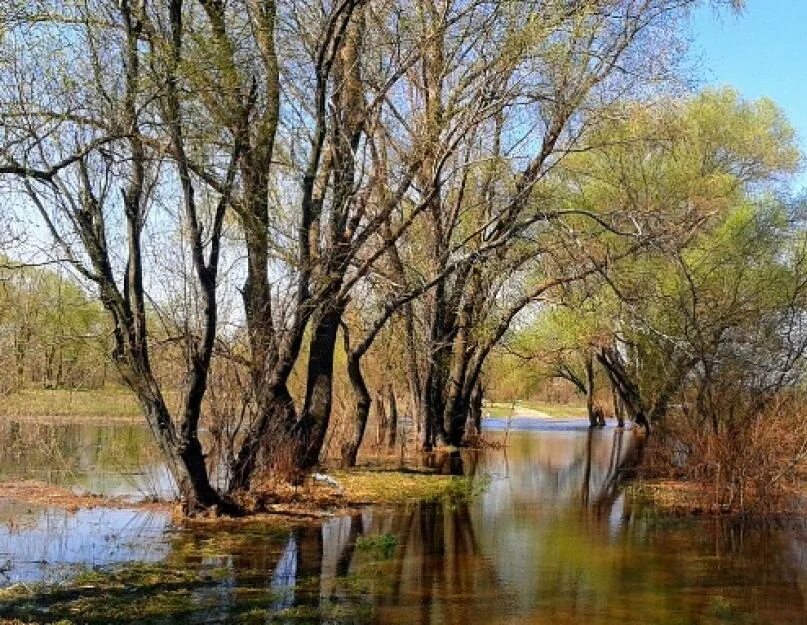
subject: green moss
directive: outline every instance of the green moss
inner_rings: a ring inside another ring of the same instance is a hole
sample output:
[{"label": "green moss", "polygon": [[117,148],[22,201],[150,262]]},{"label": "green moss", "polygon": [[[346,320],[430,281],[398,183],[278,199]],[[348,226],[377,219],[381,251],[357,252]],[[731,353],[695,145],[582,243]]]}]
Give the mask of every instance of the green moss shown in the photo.
[{"label": "green moss", "polygon": [[326,601],[316,606],[296,606],[271,615],[267,623],[294,623],[298,625],[309,624],[313,625],[325,622],[334,622],[359,623],[370,622],[372,618],[372,606],[362,606],[348,605],[336,602]]},{"label": "green moss", "polygon": [[215,585],[222,576],[221,570],[199,570],[149,563],[133,563],[109,569],[89,569],[81,572],[68,582],[62,584],[29,586],[17,585],[0,591],[0,618],[16,618],[51,623],[60,619],[75,620],[78,616],[80,622],[89,624],[117,622],[167,623],[200,610],[199,598],[193,594],[196,588]]},{"label": "green moss", "polygon": [[360,536],[356,541],[356,548],[360,550],[373,553],[376,556],[383,559],[389,559],[394,555],[398,542],[398,538],[391,534],[376,534],[378,535]]},{"label": "green moss", "polygon": [[270,617],[270,614],[268,610],[263,608],[253,608],[242,613],[238,619],[239,625],[264,625]]},{"label": "green moss", "polygon": [[136,600],[114,592],[103,592],[90,596],[83,596],[61,604],[57,604],[50,609],[55,612],[60,608],[71,613],[78,615],[86,622],[112,622],[124,618],[129,621],[152,622],[169,622],[179,616],[190,614],[198,610],[199,605],[189,589],[165,590],[151,594],[139,594]]},{"label": "green moss", "polygon": [[[47,623],[94,625],[122,623],[159,625],[203,620],[216,613],[226,614],[227,622],[246,625],[279,622],[302,623],[338,622],[361,623],[371,620],[372,608],[366,598],[379,590],[381,564],[369,562],[358,573],[336,578],[331,598],[321,598],[319,576],[300,577],[293,590],[300,605],[279,612],[274,607],[279,596],[267,588],[267,571],[247,572],[229,569],[211,569],[198,563],[196,568],[175,566],[165,563],[135,563],[124,566],[87,569],[66,583],[49,585],[18,585],[0,590],[0,624]],[[393,549],[397,542],[394,536],[378,535],[363,542],[370,551]]]},{"label": "green moss", "polygon": [[451,503],[463,503],[474,499],[486,489],[490,481],[488,477],[466,477],[427,473],[392,471],[354,470],[331,473],[344,489],[347,500],[352,504],[396,504],[445,501]]}]

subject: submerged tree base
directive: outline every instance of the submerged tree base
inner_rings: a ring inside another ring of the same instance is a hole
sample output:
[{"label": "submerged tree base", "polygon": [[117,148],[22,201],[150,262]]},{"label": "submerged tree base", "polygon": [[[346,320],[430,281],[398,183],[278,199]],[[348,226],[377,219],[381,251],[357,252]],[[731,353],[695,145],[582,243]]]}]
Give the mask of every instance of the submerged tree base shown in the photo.
[{"label": "submerged tree base", "polygon": [[222,522],[226,519],[249,521],[268,516],[294,518],[302,520],[328,517],[353,508],[376,504],[392,505],[397,504],[446,501],[450,502],[469,501],[483,492],[489,481],[487,477],[475,478],[440,474],[428,471],[407,470],[362,469],[358,470],[340,470],[308,478],[302,485],[293,485],[285,481],[265,478],[250,491],[237,496],[233,510],[239,510],[237,515],[215,508],[190,518],[182,514],[177,502],[153,500],[133,501],[125,498],[75,493],[69,489],[31,480],[0,482],[0,497],[35,505],[62,508],[69,511],[98,507],[109,508],[148,509],[173,514],[177,522]]}]

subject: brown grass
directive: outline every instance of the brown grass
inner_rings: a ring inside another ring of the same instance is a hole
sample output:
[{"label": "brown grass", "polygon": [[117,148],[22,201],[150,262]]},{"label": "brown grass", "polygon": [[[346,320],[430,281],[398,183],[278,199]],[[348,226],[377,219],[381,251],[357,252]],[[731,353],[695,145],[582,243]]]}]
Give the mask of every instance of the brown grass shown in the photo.
[{"label": "brown grass", "polygon": [[109,497],[91,494],[77,494],[68,489],[47,484],[43,482],[31,480],[0,482],[0,499],[9,499],[34,505],[59,507],[70,511],[74,511],[84,508],[127,508],[161,510],[169,510],[173,507],[173,503],[153,501],[133,502],[123,498]]},{"label": "brown grass", "polygon": [[642,471],[652,499],[664,507],[702,512],[730,512],[772,514],[804,514],[807,470],[807,420],[802,403],[792,398],[784,398],[775,401],[764,410],[729,423],[721,423],[717,430],[684,415],[669,416],[666,425],[649,439]]},{"label": "brown grass", "polygon": [[74,420],[118,420],[131,421],[142,418],[142,412],[133,395],[127,390],[120,388],[107,388],[100,390],[63,390],[26,389],[7,395],[0,404],[0,416],[19,418],[33,418],[50,417]]}]

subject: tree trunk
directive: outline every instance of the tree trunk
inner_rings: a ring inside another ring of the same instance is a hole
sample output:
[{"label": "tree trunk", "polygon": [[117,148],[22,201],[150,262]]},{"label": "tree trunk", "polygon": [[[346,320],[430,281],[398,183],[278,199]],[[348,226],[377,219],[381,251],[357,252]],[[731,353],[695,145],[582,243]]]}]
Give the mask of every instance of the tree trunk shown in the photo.
[{"label": "tree trunk", "polygon": [[587,412],[591,428],[598,425],[598,420],[594,410],[594,382],[593,359],[590,355],[586,357],[585,369],[586,367],[586,398]]},{"label": "tree trunk", "polygon": [[481,383],[477,381],[473,388],[470,401],[470,406],[468,412],[468,417],[464,434],[463,442],[467,443],[471,437],[479,437],[481,434],[481,428],[483,396],[483,391]]},{"label": "tree trunk", "polygon": [[171,419],[163,401],[158,397],[149,397],[137,389],[133,389],[138,397],[155,440],[161,451],[178,489],[183,513],[191,516],[215,507],[227,514],[237,514],[241,511],[231,501],[223,499],[210,483],[204,454],[199,440],[194,436],[178,439],[171,424]]},{"label": "tree trunk", "polygon": [[407,304],[404,308],[403,313],[405,318],[406,332],[406,357],[407,379],[409,394],[409,408],[414,425],[418,434],[421,432],[423,425],[423,416],[421,399],[422,391],[422,383],[420,377],[420,372],[418,367],[416,339],[413,308],[411,304]]},{"label": "tree trunk", "polygon": [[448,395],[444,410],[445,414],[443,419],[447,436],[448,444],[459,447],[464,437],[464,432],[469,410],[469,395],[467,387],[468,381],[468,368],[470,357],[466,349],[466,331],[464,327],[459,332],[455,340],[456,342],[448,390]]},{"label": "tree trunk", "polygon": [[618,352],[612,348],[603,348],[601,352],[597,354],[597,358],[604,368],[609,378],[629,416],[636,422],[640,420],[647,421],[644,414],[645,408],[637,384],[631,379],[626,370]]},{"label": "tree trunk", "polygon": [[390,383],[387,388],[387,393],[389,405],[387,430],[388,436],[388,446],[390,449],[394,449],[397,441],[398,415],[397,403],[394,391],[394,386]]},{"label": "tree trunk", "polygon": [[385,431],[387,426],[387,421],[386,406],[384,400],[383,394],[379,392],[376,395],[376,439],[375,443],[377,449],[380,449],[382,445]]},{"label": "tree trunk", "polygon": [[260,395],[257,401],[257,419],[243,441],[230,469],[230,482],[227,489],[230,494],[240,490],[248,490],[254,473],[257,468],[262,450],[272,452],[266,449],[267,433],[274,433],[273,443],[277,445],[287,445],[292,443],[291,425],[295,415],[294,402],[284,381],[265,384],[259,389]]},{"label": "tree trunk", "polygon": [[299,470],[307,471],[318,463],[330,419],[332,404],[333,366],[336,341],[344,306],[334,304],[315,318],[309,353],[306,392],[303,410],[295,431],[297,449],[296,456],[296,465]]},{"label": "tree trunk", "polygon": [[350,424],[350,431],[341,448],[341,462],[343,467],[355,467],[357,455],[364,436],[372,400],[363,377],[360,364],[360,357],[350,354],[348,358],[347,370],[354,396],[354,414]]},{"label": "tree trunk", "polygon": [[624,420],[624,407],[615,386],[611,384],[612,397],[613,403],[614,414],[619,428],[624,428],[625,423]]}]

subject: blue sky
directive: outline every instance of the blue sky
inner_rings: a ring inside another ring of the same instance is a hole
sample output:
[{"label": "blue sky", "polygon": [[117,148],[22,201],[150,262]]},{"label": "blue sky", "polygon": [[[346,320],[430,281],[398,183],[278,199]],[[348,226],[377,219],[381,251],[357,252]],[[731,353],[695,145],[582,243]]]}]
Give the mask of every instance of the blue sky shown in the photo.
[{"label": "blue sky", "polygon": [[[780,105],[799,134],[799,142],[803,151],[807,152],[807,0],[746,0],[746,8],[738,16],[726,11],[717,12],[708,6],[702,7],[693,16],[693,57],[699,59],[701,77],[705,85],[732,85],[748,98],[769,97]],[[802,172],[798,179],[798,186],[807,187],[807,172]]]}]

